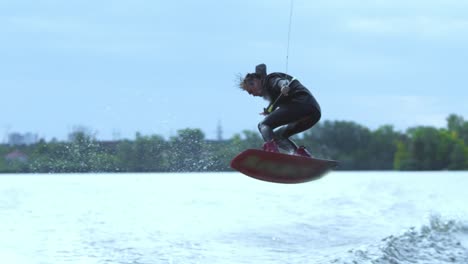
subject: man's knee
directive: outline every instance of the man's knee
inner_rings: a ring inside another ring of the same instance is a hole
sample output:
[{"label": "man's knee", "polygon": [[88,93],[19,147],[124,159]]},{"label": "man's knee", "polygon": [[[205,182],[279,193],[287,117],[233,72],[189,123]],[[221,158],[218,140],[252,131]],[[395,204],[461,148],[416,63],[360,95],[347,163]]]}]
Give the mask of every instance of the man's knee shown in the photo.
[{"label": "man's knee", "polygon": [[274,135],[276,139],[280,140],[284,139],[287,139],[288,137],[285,132],[286,132],[286,128],[287,127],[283,126],[279,128],[274,131]]},{"label": "man's knee", "polygon": [[261,121],[258,125],[258,130],[261,132],[267,129],[270,130],[271,130],[270,126],[266,124],[262,121],[262,123]]}]

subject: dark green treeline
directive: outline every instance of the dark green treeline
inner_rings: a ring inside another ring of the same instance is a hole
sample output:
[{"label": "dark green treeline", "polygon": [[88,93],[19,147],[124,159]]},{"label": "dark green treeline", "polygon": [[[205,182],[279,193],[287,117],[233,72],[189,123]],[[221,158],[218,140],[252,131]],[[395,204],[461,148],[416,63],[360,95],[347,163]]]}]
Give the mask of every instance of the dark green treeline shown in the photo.
[{"label": "dark green treeline", "polygon": [[[230,171],[229,162],[236,154],[248,148],[259,148],[263,143],[258,131],[244,131],[228,140],[206,140],[203,132],[199,129],[188,129],[178,130],[177,135],[167,140],[158,135],[145,136],[137,133],[135,140],[107,141],[98,141],[85,132],[73,132],[70,142],[60,142],[56,141],[46,142],[42,140],[32,145],[14,146],[0,145],[0,173],[48,173],[71,172],[188,172],[211,171]],[[447,128],[420,126],[408,129],[405,133],[396,131],[389,125],[372,130],[353,122],[345,121],[323,121],[310,130],[295,138],[298,144],[307,146],[314,156],[339,160],[340,164],[339,170],[468,170],[468,122],[458,115],[450,115],[447,119]]]}]

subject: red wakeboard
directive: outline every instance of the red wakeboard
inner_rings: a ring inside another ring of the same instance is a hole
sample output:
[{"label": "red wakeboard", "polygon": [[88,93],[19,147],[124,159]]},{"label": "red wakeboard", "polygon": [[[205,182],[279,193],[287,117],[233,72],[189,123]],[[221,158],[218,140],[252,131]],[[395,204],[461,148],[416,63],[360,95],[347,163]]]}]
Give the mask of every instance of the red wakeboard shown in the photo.
[{"label": "red wakeboard", "polygon": [[338,166],[338,162],[333,160],[320,159],[297,156],[280,153],[268,152],[257,149],[247,149],[235,157],[230,164],[232,168],[250,177],[264,181],[280,183],[301,183],[316,180],[320,178],[330,170]]}]

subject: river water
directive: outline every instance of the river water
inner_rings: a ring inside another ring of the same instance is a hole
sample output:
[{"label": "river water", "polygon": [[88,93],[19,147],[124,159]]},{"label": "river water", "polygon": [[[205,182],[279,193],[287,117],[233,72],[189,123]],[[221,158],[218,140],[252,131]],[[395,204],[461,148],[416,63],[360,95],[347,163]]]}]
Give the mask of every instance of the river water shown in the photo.
[{"label": "river water", "polygon": [[138,264],[177,263],[256,263],[455,263],[468,263],[468,172],[332,172],[319,180],[302,184],[288,185],[264,182],[250,178],[239,173],[165,173],[143,174],[34,174],[0,175],[0,259],[2,263],[51,263],[131,263]]}]

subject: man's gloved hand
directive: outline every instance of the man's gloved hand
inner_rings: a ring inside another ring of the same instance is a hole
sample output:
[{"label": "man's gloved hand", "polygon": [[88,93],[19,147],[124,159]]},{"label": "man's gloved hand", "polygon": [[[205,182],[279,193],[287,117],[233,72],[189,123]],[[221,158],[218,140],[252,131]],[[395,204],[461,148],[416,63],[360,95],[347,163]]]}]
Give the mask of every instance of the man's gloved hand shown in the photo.
[{"label": "man's gloved hand", "polygon": [[281,88],[281,92],[284,96],[288,96],[289,90],[290,92],[290,88],[289,86],[290,82],[287,80],[281,80],[279,84]]}]

